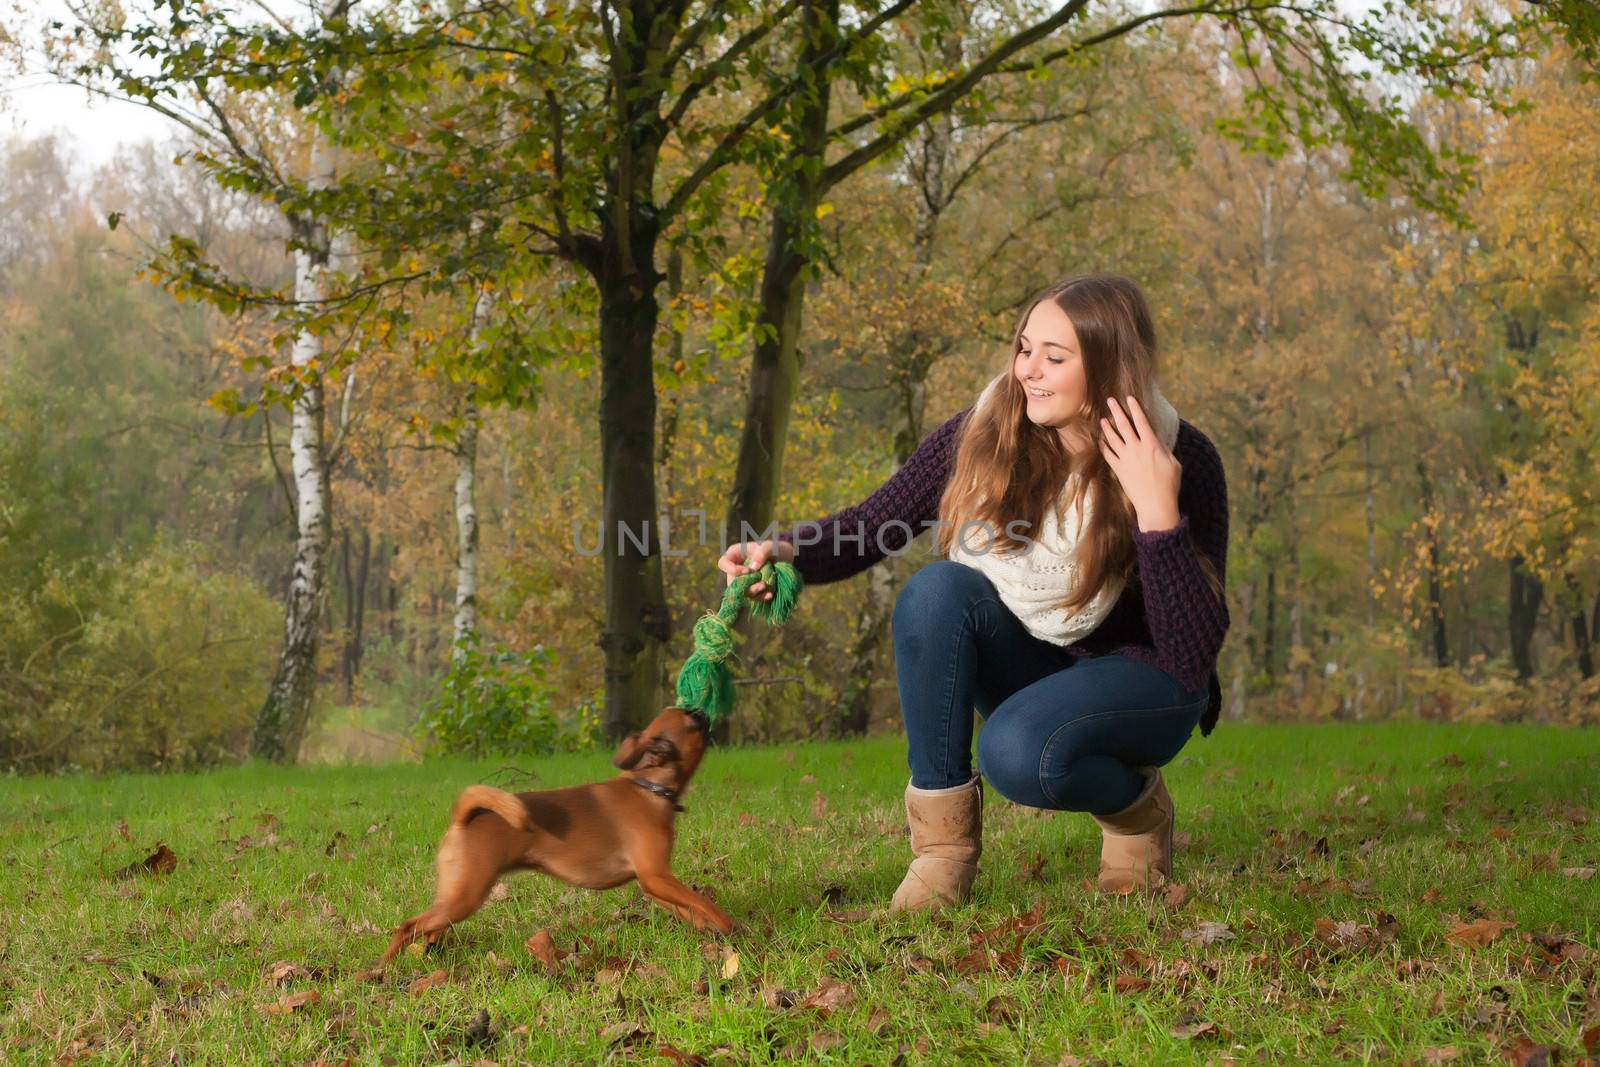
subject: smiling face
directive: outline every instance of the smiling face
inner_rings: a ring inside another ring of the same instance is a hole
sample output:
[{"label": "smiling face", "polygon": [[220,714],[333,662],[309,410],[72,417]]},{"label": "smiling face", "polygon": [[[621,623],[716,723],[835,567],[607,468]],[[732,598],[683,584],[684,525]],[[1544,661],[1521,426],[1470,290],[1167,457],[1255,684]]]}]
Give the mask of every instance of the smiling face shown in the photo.
[{"label": "smiling face", "polygon": [[1039,426],[1061,429],[1073,424],[1086,402],[1088,390],[1083,358],[1072,320],[1054,299],[1039,300],[1030,313],[1019,338],[1018,350],[1014,358],[1013,373],[1023,388],[1026,398],[1026,413],[1029,420]]}]

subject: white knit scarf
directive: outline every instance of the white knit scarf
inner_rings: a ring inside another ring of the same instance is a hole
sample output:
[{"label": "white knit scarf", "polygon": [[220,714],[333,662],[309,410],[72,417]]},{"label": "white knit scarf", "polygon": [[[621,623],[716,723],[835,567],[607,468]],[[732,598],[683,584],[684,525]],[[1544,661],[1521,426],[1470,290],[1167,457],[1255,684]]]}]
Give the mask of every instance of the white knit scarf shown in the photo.
[{"label": "white knit scarf", "polygon": [[[1072,501],[1077,475],[1068,478],[1054,507],[1047,508],[1039,531],[1022,531],[1031,541],[1018,550],[1005,548],[976,526],[960,532],[965,535],[952,546],[951,559],[982,572],[993,583],[1003,602],[1034,637],[1059,645],[1068,645],[1092,633],[1109,613],[1126,586],[1123,577],[1109,574],[1091,602],[1072,614],[1059,607],[1078,579],[1077,545],[1092,510],[1093,501],[1086,496],[1080,509]],[[1179,422],[1179,415],[1153,382],[1142,406],[1154,430],[1169,450],[1175,447]],[[982,409],[1008,375],[1003,373],[987,385],[974,408],[974,413]]]}]

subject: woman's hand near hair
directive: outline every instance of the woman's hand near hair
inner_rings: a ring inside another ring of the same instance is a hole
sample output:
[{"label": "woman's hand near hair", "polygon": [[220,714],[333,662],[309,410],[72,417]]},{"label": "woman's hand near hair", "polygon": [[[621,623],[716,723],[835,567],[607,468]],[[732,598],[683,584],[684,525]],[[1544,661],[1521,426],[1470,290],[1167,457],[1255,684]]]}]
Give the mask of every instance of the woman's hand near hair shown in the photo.
[{"label": "woman's hand near hair", "polygon": [[1168,530],[1177,526],[1180,520],[1178,500],[1182,469],[1181,465],[1155,432],[1136,398],[1130,395],[1126,400],[1126,411],[1114,397],[1108,400],[1112,418],[1101,418],[1100,449],[1135,509],[1141,532]]},{"label": "woman's hand near hair", "polygon": [[[795,546],[787,541],[768,540],[759,542],[744,542],[731,545],[718,560],[717,566],[726,576],[729,583],[737,576],[758,571],[768,562],[793,562],[795,557]],[[750,585],[746,592],[747,599],[771,601],[773,593],[759,580]]]}]

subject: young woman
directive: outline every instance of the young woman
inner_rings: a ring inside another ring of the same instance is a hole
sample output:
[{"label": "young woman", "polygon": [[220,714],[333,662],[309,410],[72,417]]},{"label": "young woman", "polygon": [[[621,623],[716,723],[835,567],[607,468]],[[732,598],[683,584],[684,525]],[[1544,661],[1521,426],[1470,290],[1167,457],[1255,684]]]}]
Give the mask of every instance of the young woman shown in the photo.
[{"label": "young woman", "polygon": [[[734,544],[718,562],[730,579],[773,558],[791,560],[809,584],[841,580],[900,550],[925,526],[934,526],[943,556],[914,574],[899,594],[892,622],[898,686],[912,773],[904,796],[914,859],[891,904],[896,910],[963,901],[971,891],[981,850],[982,789],[971,765],[975,712],[984,715],[976,761],[992,787],[1018,804],[1091,813],[1102,829],[1100,889],[1120,893],[1170,877],[1174,809],[1158,768],[1176,756],[1197,724],[1209,734],[1221,700],[1214,667],[1229,621],[1224,592],[1228,514],[1223,467],[1211,441],[1174,411],[1155,385],[1157,343],[1146,301],[1136,284],[1121,276],[1096,274],[1066,279],[1033,298],[1017,326],[1008,369],[987,385],[975,404],[935,429],[896,473],[863,502],[769,541]],[[759,582],[748,595],[771,597]]]}]

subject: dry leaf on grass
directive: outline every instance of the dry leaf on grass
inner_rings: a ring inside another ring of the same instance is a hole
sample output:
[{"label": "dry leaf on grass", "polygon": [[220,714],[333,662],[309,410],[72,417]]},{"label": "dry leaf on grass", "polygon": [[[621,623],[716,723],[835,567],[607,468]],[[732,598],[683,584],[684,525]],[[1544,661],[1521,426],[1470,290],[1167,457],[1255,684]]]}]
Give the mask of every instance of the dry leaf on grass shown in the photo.
[{"label": "dry leaf on grass", "polygon": [[1420,1052],[1420,1062],[1425,1065],[1431,1065],[1448,1063],[1454,1061],[1462,1055],[1462,1050],[1455,1045],[1437,1047],[1423,1048]]},{"label": "dry leaf on grass", "polygon": [[1140,992],[1148,988],[1151,980],[1143,976],[1128,974],[1118,974],[1114,986],[1116,993],[1125,994]]},{"label": "dry leaf on grass", "polygon": [[828,807],[828,802],[826,796],[820,791],[816,791],[812,799],[811,806],[811,810],[813,818],[820,821],[824,818]]},{"label": "dry leaf on grass", "polygon": [[1208,945],[1234,939],[1235,934],[1226,923],[1208,921],[1199,923],[1195,929],[1181,931],[1181,936],[1184,940],[1198,946]]},{"label": "dry leaf on grass", "polygon": [[1336,921],[1324,918],[1314,919],[1314,935],[1318,941],[1336,950],[1369,950],[1378,948],[1395,940],[1398,932],[1398,923],[1391,914],[1379,913],[1375,916],[1377,923],[1374,927],[1349,920]]},{"label": "dry leaf on grass", "polygon": [[1592,866],[1580,866],[1578,867],[1566,867],[1560,869],[1561,874],[1566,877],[1582,880],[1592,879],[1596,872],[1596,868]]},{"label": "dry leaf on grass", "polygon": [[764,1006],[772,1010],[785,1010],[795,1007],[803,999],[804,995],[802,991],[778,987],[769,987],[763,990],[762,999]]},{"label": "dry leaf on grass", "polygon": [[1216,1037],[1220,1036],[1220,1029],[1216,1023],[1202,1020],[1182,1021],[1173,1025],[1170,1030],[1172,1036],[1181,1040],[1195,1040]]},{"label": "dry leaf on grass", "polygon": [[824,1015],[830,1014],[834,1011],[850,1005],[853,1001],[854,995],[850,986],[830,977],[825,977],[816,989],[799,1003],[799,1008],[815,1010]]},{"label": "dry leaf on grass", "polygon": [[702,1067],[707,1062],[703,1057],[681,1050],[670,1044],[664,1043],[658,1046],[658,1058],[667,1060],[679,1067]]},{"label": "dry leaf on grass", "polygon": [[319,993],[314,990],[282,996],[275,1002],[257,1005],[258,1010],[265,1014],[272,1015],[288,1015],[303,1007],[317,1003],[320,999]]},{"label": "dry leaf on grass", "polygon": [[642,1024],[633,1020],[627,1020],[609,1026],[603,1029],[599,1035],[606,1044],[614,1046],[628,1046],[636,1043],[648,1036],[646,1031]]},{"label": "dry leaf on grass", "polygon": [[415,995],[448,982],[448,974],[446,970],[440,969],[413,980],[407,984],[406,991],[410,994]]},{"label": "dry leaf on grass", "polygon": [[466,1043],[470,1048],[490,1044],[493,1038],[490,1013],[485,1009],[480,1009],[468,1025],[464,1035]]},{"label": "dry leaf on grass", "polygon": [[1515,926],[1514,922],[1486,918],[1467,923],[1457,923],[1446,935],[1446,940],[1465,946],[1485,947],[1497,938],[1500,933]]},{"label": "dry leaf on grass", "polygon": [[985,1004],[981,1014],[985,1020],[998,1026],[1014,1026],[1023,1013],[1021,1003],[1015,997],[1001,994],[991,997]]},{"label": "dry leaf on grass", "polygon": [[525,947],[541,964],[547,973],[554,974],[559,969],[560,961],[568,954],[557,949],[548,930],[541,929],[525,941]]},{"label": "dry leaf on grass", "polygon": [[124,879],[143,874],[154,876],[172,874],[176,869],[178,858],[165,844],[158,842],[151,854],[142,860],[128,865],[114,872],[113,878]]},{"label": "dry leaf on grass", "polygon": [[1524,1036],[1518,1038],[1512,1045],[1505,1047],[1502,1051],[1508,1062],[1515,1067],[1550,1067],[1558,1062],[1559,1052],[1553,1047],[1535,1043]]},{"label": "dry leaf on grass", "polygon": [[270,984],[282,985],[294,980],[311,978],[311,972],[304,967],[287,961],[278,961],[269,965],[267,969],[267,979]]}]

